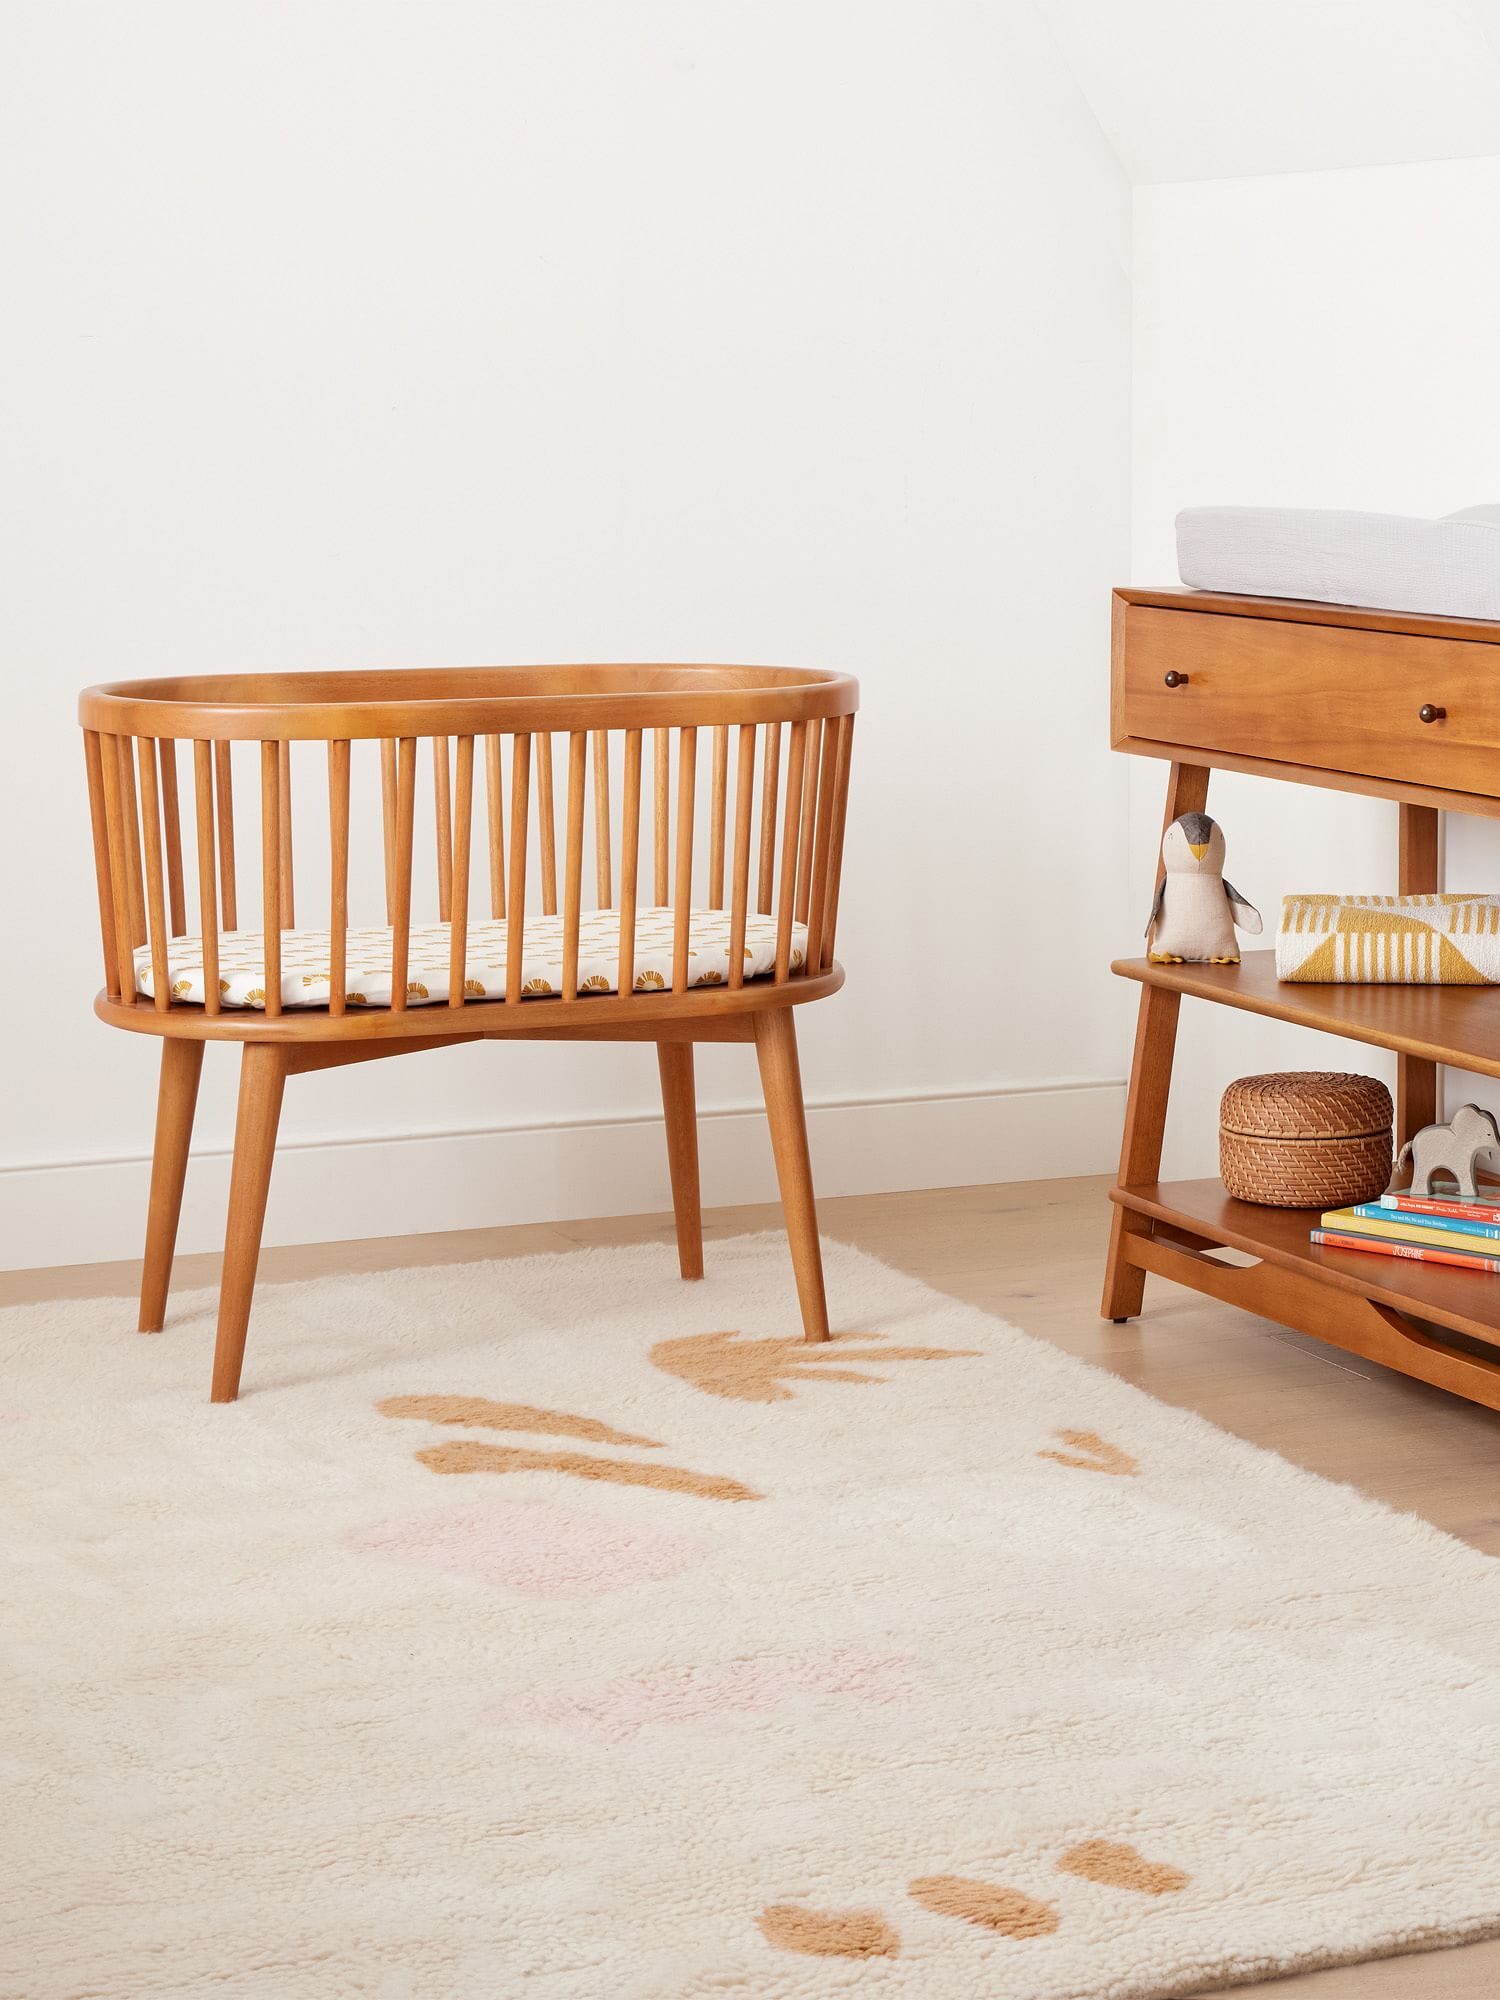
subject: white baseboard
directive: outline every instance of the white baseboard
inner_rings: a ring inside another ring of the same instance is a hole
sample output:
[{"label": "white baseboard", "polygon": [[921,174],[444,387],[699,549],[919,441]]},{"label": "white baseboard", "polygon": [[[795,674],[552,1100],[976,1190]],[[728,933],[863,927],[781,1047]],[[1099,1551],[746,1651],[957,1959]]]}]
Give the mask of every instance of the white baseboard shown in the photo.
[{"label": "white baseboard", "polygon": [[[671,1206],[661,1125],[655,1118],[615,1118],[337,1143],[288,1144],[278,1152],[266,1225],[267,1244],[288,1244],[661,1211]],[[1113,1080],[809,1105],[808,1118],[816,1184],[828,1196],[1066,1176],[1108,1170],[1116,1159],[1126,1086]],[[149,1177],[149,1157],[6,1169],[0,1176],[0,1268],[9,1270],[135,1258],[141,1251]],[[705,1112],[699,1121],[703,1192],[706,1206],[774,1200],[775,1182],[763,1113],[758,1106]],[[178,1246],[184,1253],[219,1248],[230,1176],[228,1152],[195,1152],[189,1168]]]}]

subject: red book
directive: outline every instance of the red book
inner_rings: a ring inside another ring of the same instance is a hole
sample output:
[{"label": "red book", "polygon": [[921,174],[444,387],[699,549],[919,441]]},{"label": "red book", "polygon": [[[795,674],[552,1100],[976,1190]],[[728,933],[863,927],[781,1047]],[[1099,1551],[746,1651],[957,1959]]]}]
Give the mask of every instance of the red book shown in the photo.
[{"label": "red book", "polygon": [[1500,1223],[1500,1204],[1485,1202],[1467,1202],[1445,1197],[1426,1197],[1400,1192],[1379,1197],[1382,1205],[1397,1211],[1458,1218],[1490,1223]]},{"label": "red book", "polygon": [[1324,1246],[1429,1262],[1491,1273],[1500,1273],[1500,1257],[1455,1250],[1430,1248],[1426,1246],[1388,1239],[1349,1234],[1315,1228],[1310,1231],[1310,1241]]}]

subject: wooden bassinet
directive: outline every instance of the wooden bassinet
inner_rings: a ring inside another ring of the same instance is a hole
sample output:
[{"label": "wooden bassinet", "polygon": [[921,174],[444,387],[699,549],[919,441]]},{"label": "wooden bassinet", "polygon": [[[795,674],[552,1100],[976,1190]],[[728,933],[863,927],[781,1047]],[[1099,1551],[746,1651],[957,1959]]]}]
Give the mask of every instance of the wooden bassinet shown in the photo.
[{"label": "wooden bassinet", "polygon": [[[658,1043],[681,1270],[702,1273],[692,1048],[697,1040],[756,1042],[807,1338],[828,1335],[792,1010],[843,983],[834,948],[857,682],[833,673],[705,665],[591,665],[143,680],[90,688],[81,696],[106,983],[95,1009],[110,1024],[164,1038],[140,1325],[162,1327],[204,1043],[241,1044],[241,1083],[212,1395],[220,1401],[237,1394],[281,1099],[287,1075],[447,1043],[495,1038],[644,1040]],[[432,813],[431,867],[416,837],[419,792]]]}]

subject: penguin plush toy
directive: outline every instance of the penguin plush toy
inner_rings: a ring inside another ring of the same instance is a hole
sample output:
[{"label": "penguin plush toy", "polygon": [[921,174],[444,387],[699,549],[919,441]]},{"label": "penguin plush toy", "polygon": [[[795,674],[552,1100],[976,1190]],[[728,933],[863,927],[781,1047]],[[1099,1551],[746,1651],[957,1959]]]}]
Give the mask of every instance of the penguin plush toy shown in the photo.
[{"label": "penguin plush toy", "polygon": [[1162,842],[1163,877],[1159,884],[1146,932],[1149,960],[1159,963],[1188,962],[1239,963],[1236,927],[1254,935],[1262,931],[1262,917],[1223,876],[1225,845],[1222,829],[1205,814],[1187,813],[1168,826]]}]

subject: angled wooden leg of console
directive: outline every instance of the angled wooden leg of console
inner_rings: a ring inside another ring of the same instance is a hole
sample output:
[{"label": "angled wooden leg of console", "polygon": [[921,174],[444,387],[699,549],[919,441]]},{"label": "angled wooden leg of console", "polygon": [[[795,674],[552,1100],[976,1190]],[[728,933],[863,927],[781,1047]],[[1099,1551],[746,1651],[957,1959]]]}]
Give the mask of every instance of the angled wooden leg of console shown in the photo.
[{"label": "angled wooden leg of console", "polygon": [[[1127,1186],[1155,1181],[1159,1173],[1181,995],[1148,985],[1142,990],[1129,1084],[1118,1180]],[[1101,1309],[1102,1316],[1119,1322],[1140,1312],[1143,1299],[1144,1270],[1125,1256],[1125,1236],[1150,1228],[1139,1215],[1116,1204],[1112,1220]],[[1170,768],[1162,831],[1182,813],[1205,810],[1209,772],[1205,766],[1174,764]],[[1156,881],[1161,879],[1160,861]]]},{"label": "angled wooden leg of console", "polygon": [[[1399,806],[1398,888],[1404,894],[1428,894],[1440,888],[1439,831],[1441,818],[1437,809],[1402,802]],[[1403,1054],[1397,1057],[1396,1140],[1398,1148],[1421,1127],[1437,1121],[1439,1065],[1424,1058]]]}]

